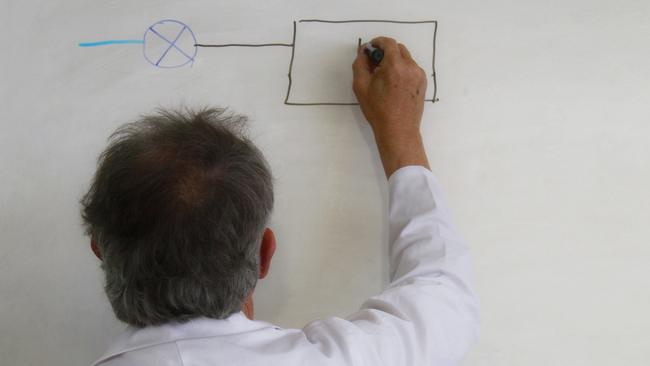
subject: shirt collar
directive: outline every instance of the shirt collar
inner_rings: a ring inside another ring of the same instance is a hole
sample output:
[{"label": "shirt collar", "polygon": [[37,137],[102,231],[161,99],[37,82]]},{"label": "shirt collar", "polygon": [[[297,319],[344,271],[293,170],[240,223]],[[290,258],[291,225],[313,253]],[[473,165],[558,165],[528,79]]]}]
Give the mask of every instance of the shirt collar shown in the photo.
[{"label": "shirt collar", "polygon": [[187,339],[201,338],[248,332],[268,328],[280,328],[268,322],[248,319],[241,310],[224,319],[215,319],[203,317],[196,318],[183,323],[173,322],[157,326],[149,326],[141,328],[129,326],[118,336],[103,356],[92,364],[94,366],[108,359],[127,352],[159,344]]}]

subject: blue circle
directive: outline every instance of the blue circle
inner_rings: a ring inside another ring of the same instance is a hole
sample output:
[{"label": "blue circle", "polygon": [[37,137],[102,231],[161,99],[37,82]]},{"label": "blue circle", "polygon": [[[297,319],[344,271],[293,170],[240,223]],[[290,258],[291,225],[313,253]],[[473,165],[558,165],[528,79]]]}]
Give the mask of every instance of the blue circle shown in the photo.
[{"label": "blue circle", "polygon": [[[189,27],[182,22],[171,19],[166,19],[157,22],[148,27],[143,36],[143,54],[146,60],[151,64],[160,68],[178,68],[194,62],[198,49],[195,35]],[[164,43],[163,52],[161,49],[148,51],[147,46],[153,40]],[[165,28],[168,34],[175,34],[171,39],[160,32],[161,28]],[[190,35],[191,39],[185,37],[183,44],[176,44],[186,33]],[[178,56],[174,60],[169,56]],[[180,54],[181,61],[178,60]]]}]

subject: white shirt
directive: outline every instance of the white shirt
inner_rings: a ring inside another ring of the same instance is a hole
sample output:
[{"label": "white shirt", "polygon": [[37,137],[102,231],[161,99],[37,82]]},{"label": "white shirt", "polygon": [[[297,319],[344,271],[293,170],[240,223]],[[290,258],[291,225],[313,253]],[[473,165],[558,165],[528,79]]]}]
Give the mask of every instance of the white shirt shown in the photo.
[{"label": "white shirt", "polygon": [[242,311],[222,320],[198,318],[185,323],[171,323],[160,326],[140,328],[129,327],[116,340],[105,355],[93,364],[105,366],[162,366],[235,365],[239,366],[268,365],[286,366],[301,365],[387,365],[394,366],[457,365],[478,336],[479,324],[479,306],[471,285],[471,271],[468,249],[450,222],[449,213],[433,174],[423,167],[409,166],[398,170],[389,177],[389,242],[390,284],[383,292],[365,301],[358,311],[344,318],[333,317],[312,321],[301,329],[284,329],[263,321],[249,320]]}]

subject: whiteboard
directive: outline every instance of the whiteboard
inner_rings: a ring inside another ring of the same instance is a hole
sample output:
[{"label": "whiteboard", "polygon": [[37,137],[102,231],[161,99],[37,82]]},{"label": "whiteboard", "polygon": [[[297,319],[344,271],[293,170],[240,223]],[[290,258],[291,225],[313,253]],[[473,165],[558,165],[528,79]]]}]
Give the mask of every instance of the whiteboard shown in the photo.
[{"label": "whiteboard", "polygon": [[[356,105],[285,105],[292,46],[201,48],[188,59],[179,52],[164,57],[159,67],[145,58],[142,42],[80,47],[78,43],[108,40],[143,40],[149,26],[169,18],[189,26],[198,43],[293,43],[293,22],[303,19],[380,19],[437,21],[435,69],[438,102],[426,104],[422,132],[432,167],[446,193],[456,223],[472,249],[483,316],[481,339],[465,360],[465,365],[646,365],[650,363],[650,265],[650,143],[650,4],[646,1],[409,1],[281,1],[193,2],[135,1],[9,1],[0,3],[2,25],[0,163],[0,360],[7,365],[86,365],[101,355],[123,325],[116,321],[103,294],[101,272],[81,228],[78,201],[87,188],[99,154],[113,129],[157,107],[222,105],[250,116],[250,134],[267,156],[276,178],[276,206],[270,225],[276,232],[279,245],[268,278],[259,282],[255,295],[257,318],[296,328],[317,317],[348,315],[387,283],[386,186],[372,135]],[[308,83],[351,84],[341,76],[295,80],[296,97],[310,98]],[[335,56],[314,67],[352,63],[354,39]],[[150,38],[149,52],[160,52],[162,39]],[[417,45],[430,38],[405,31]],[[368,37],[382,28],[363,27]],[[179,38],[179,48],[193,40]],[[340,60],[350,48],[350,59]]]}]

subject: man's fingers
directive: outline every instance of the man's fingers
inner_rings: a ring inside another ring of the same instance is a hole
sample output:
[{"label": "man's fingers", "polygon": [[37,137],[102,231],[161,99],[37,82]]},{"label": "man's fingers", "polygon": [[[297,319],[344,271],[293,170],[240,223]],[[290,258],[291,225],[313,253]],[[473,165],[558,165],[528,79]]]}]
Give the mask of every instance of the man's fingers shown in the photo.
[{"label": "man's fingers", "polygon": [[393,61],[399,59],[401,55],[397,42],[393,39],[388,37],[375,37],[371,42],[372,46],[379,47],[384,53],[384,59],[389,61]]},{"label": "man's fingers", "polygon": [[372,71],[370,65],[370,61],[368,57],[363,50],[363,46],[360,46],[357,52],[357,56],[355,60],[352,65],[353,73],[353,86],[355,93],[366,89],[370,81]]},{"label": "man's fingers", "polygon": [[360,46],[357,51],[357,56],[355,60],[352,65],[354,78],[358,77],[356,76],[362,77],[366,75],[370,75],[372,71],[369,58],[363,50],[363,46]]},{"label": "man's fingers", "polygon": [[408,49],[403,44],[399,43],[398,46],[401,56],[406,59],[409,60],[413,61],[413,59]]}]

